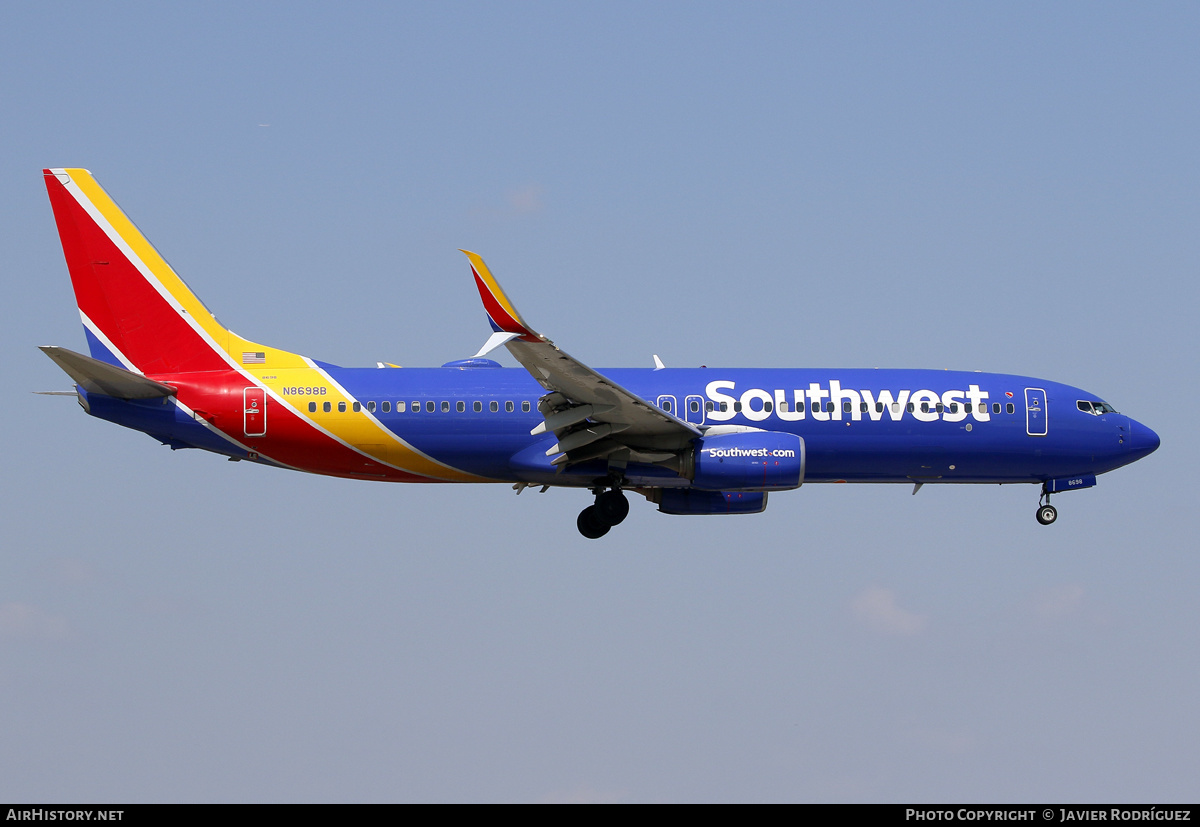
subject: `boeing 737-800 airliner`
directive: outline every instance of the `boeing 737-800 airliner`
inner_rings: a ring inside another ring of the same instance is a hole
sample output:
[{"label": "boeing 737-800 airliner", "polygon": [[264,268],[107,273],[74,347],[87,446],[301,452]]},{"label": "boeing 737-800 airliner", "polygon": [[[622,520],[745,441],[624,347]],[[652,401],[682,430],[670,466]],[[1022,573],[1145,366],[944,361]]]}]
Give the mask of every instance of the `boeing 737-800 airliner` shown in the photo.
[{"label": "boeing 737-800 airliner", "polygon": [[[577,526],[585,537],[599,538],[628,514],[627,490],[641,494],[667,515],[751,514],[765,510],[768,494],[815,482],[907,483],[917,489],[928,483],[1033,483],[1042,489],[1036,519],[1046,525],[1057,519],[1050,495],[1095,485],[1097,476],[1146,456],[1160,445],[1157,435],[1086,390],[1025,376],[922,370],[664,368],[593,370],[529,327],[478,255],[465,253],[494,333],[477,356],[432,368],[344,368],[246,340],[221,325],[85,170],[54,168],[44,174],[91,356],[56,347],[41,348],[74,380],[79,402],[89,414],[146,433],[173,448],[200,448],[233,458],[320,474],[393,482],[505,482],[516,488],[560,486],[588,489],[596,499],[578,515]],[[503,344],[523,368],[503,368],[485,355]]]}]

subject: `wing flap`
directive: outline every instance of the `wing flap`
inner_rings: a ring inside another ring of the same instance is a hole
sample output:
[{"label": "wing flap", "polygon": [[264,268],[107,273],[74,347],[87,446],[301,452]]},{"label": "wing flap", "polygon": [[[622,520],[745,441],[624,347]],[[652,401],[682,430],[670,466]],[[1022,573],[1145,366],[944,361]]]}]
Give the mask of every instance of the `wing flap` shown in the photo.
[{"label": "wing flap", "polygon": [[557,433],[565,430],[590,418],[600,416],[613,409],[609,406],[585,404],[572,407],[568,407],[546,416],[543,422],[530,431],[531,435],[535,436],[549,431]]}]

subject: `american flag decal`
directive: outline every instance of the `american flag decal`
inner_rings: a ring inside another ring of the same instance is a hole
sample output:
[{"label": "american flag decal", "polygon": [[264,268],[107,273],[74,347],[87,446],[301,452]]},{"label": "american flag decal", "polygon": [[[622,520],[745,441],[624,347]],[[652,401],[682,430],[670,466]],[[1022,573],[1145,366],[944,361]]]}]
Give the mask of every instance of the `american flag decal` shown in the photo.
[{"label": "american flag decal", "polygon": [[265,352],[242,352],[242,364],[265,364]]}]

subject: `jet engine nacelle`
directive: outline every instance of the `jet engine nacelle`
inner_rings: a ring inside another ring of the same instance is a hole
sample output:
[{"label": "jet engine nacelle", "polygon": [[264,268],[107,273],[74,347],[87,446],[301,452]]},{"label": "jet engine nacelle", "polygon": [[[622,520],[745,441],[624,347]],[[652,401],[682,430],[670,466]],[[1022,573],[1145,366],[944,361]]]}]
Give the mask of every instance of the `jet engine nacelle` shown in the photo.
[{"label": "jet engine nacelle", "polygon": [[795,435],[781,432],[758,431],[702,437],[694,441],[690,458],[690,474],[693,488],[708,491],[762,491],[792,489],[802,485],[805,466],[805,448],[803,439]]},{"label": "jet engine nacelle", "polygon": [[692,489],[654,489],[647,495],[651,502],[658,503],[660,513],[676,515],[747,514],[760,513],[765,510],[768,495],[764,492],[737,492],[703,491]]}]

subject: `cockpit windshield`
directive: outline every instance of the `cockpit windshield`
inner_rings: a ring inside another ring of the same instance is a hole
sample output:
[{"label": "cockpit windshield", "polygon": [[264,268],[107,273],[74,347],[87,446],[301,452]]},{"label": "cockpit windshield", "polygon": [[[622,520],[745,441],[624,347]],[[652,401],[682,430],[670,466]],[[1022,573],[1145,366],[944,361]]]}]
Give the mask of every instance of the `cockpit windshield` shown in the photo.
[{"label": "cockpit windshield", "polygon": [[1115,414],[1117,411],[1109,404],[1101,401],[1093,400],[1087,401],[1081,400],[1077,402],[1078,409],[1084,412],[1098,416],[1111,413]]}]

